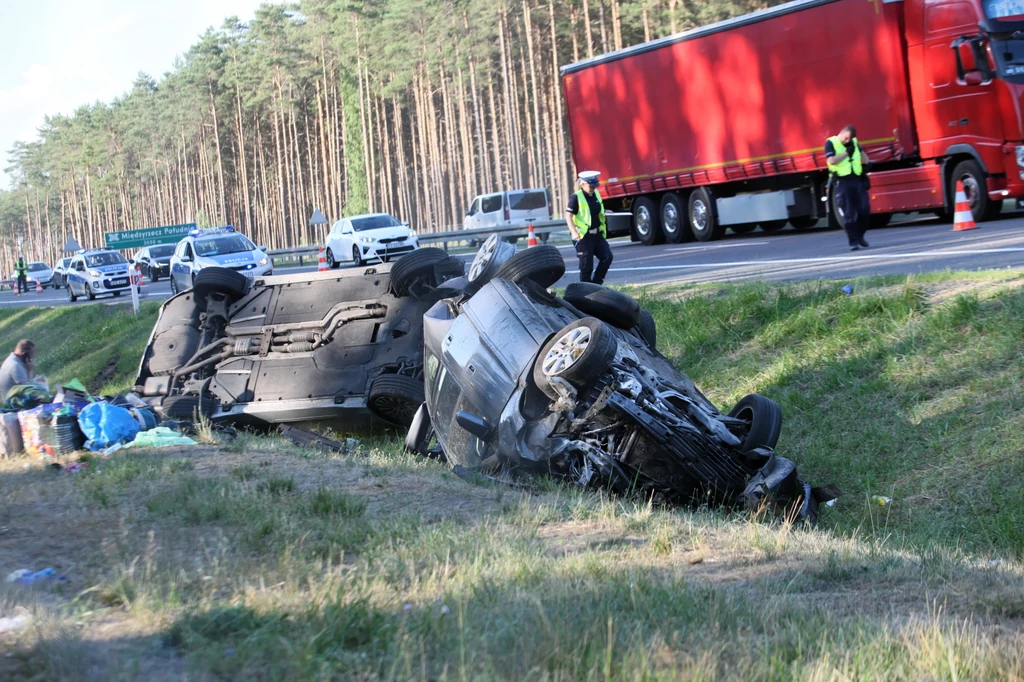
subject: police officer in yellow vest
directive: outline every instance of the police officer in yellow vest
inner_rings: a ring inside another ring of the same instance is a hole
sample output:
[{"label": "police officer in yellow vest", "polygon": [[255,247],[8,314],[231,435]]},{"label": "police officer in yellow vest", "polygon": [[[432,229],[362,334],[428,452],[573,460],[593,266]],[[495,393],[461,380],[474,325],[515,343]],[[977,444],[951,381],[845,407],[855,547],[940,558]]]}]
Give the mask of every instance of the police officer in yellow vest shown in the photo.
[{"label": "police officer in yellow vest", "polygon": [[859,146],[854,126],[847,125],[838,135],[828,138],[825,147],[825,154],[831,175],[831,191],[836,193],[834,206],[838,207],[842,214],[842,223],[846,232],[851,250],[855,251],[870,246],[863,237],[867,228],[870,211],[867,178],[864,171],[869,159]]},{"label": "police officer in yellow vest", "polygon": [[16,286],[18,287],[19,293],[28,293],[27,280],[27,264],[23,255],[19,255],[18,259],[15,266],[16,277],[17,279]]},{"label": "police officer in yellow vest", "polygon": [[[607,222],[602,200],[597,190],[600,173],[596,171],[583,171],[579,175],[578,189],[569,199],[566,211],[566,221],[578,255],[581,282],[591,282],[602,285],[613,259],[612,251],[607,241]],[[595,271],[593,262],[595,255],[598,261]]]}]

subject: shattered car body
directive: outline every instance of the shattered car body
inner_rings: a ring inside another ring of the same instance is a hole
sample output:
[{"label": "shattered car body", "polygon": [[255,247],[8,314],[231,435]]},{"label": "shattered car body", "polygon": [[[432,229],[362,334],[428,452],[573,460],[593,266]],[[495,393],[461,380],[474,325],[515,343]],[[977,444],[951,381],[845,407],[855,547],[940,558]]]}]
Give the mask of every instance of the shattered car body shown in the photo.
[{"label": "shattered car body", "polygon": [[203,268],[194,287],[169,299],[163,305],[141,362],[134,390],[168,418],[190,419],[197,411],[212,420],[259,427],[271,424],[317,422],[321,427],[362,428],[378,422],[405,427],[422,400],[422,315],[444,292],[438,288],[447,280],[461,275],[465,264],[437,249],[423,249],[392,264],[334,272],[265,277],[254,281],[226,268]]},{"label": "shattered car body", "polygon": [[721,412],[655,348],[654,320],[625,294],[595,285],[570,285],[563,298],[547,292],[565,271],[558,249],[543,246],[516,253],[492,235],[470,268],[469,276],[448,284],[461,290],[433,305],[424,318],[426,396],[406,438],[406,448],[427,454],[433,438],[450,463],[484,472],[504,469],[553,475],[584,485],[604,485],[621,492],[636,491],[675,503],[745,504],[814,519],[818,503],[830,498],[828,491],[815,490],[798,478],[794,463],[773,453],[781,428],[781,412],[774,402],[757,394],[745,397],[729,415]]}]

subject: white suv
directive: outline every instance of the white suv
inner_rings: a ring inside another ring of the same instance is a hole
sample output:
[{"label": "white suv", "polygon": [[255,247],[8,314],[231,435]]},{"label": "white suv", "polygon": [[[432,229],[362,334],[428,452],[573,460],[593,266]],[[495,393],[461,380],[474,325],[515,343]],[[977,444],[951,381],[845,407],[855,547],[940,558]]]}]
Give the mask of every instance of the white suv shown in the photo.
[{"label": "white suv", "polygon": [[337,221],[332,227],[327,238],[325,259],[329,267],[336,268],[343,261],[351,262],[358,266],[369,260],[378,259],[384,262],[418,249],[419,245],[416,234],[408,225],[385,213],[354,216]]},{"label": "white suv", "polygon": [[130,291],[129,265],[127,259],[119,252],[102,249],[89,249],[73,257],[66,274],[66,284],[69,301],[74,302],[82,295],[92,301],[99,295],[111,294],[116,297],[125,291]]}]

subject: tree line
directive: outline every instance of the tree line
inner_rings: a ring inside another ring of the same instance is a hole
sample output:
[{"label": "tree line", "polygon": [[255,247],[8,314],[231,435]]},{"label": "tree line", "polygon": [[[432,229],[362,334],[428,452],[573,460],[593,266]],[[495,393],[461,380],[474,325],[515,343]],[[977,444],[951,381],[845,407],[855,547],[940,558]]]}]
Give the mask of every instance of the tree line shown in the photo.
[{"label": "tree line", "polygon": [[69,235],[85,246],[103,246],[103,232],[182,223],[233,224],[257,242],[274,249],[322,242],[324,230],[307,225],[314,207],[331,219],[369,211],[391,212],[424,233],[458,226],[473,195],[518,187],[547,187],[557,214],[572,188],[573,172],[559,74],[562,65],[774,4],[773,0],[319,0],[304,0],[290,5],[262,5],[250,23],[231,17],[218,29],[208,29],[159,81],[141,72],[125,95],[110,102],[83,105],[71,114],[46,117],[35,140],[18,142],[11,152],[11,189],[0,191],[0,269],[9,274],[20,241],[26,257],[54,262]]}]

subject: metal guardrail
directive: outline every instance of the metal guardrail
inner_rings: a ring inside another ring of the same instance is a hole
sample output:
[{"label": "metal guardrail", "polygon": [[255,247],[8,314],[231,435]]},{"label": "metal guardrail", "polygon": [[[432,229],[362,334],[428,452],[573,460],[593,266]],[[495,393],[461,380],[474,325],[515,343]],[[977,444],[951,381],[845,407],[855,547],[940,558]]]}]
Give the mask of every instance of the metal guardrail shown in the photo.
[{"label": "metal guardrail", "polygon": [[[440,244],[445,251],[460,245],[466,245],[486,239],[491,233],[497,233],[502,237],[527,238],[530,224],[525,222],[520,224],[469,229],[461,229],[417,235],[420,244]],[[304,265],[304,260],[308,258],[315,262],[318,258],[320,245],[268,251],[267,255],[276,263],[278,259],[285,260],[298,260],[300,265]],[[539,237],[555,232],[568,231],[564,220],[533,221],[534,233]]]}]

